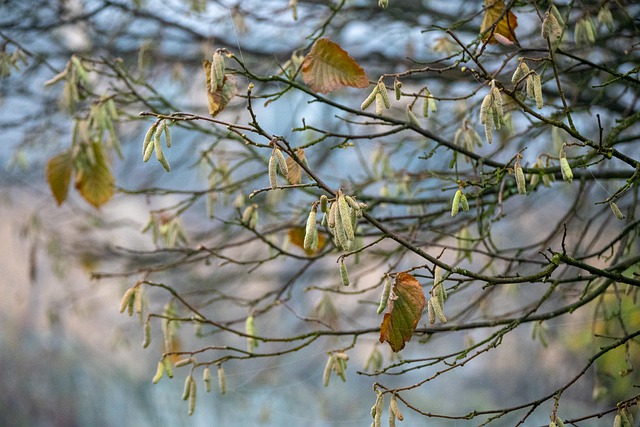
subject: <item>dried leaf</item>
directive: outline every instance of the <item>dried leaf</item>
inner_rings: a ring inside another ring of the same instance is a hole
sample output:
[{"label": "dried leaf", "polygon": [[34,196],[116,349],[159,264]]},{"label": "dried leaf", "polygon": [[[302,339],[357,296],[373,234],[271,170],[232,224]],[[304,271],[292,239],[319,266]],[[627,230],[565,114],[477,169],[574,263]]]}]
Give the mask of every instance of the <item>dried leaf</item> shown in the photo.
[{"label": "dried leaf", "polygon": [[333,42],[327,38],[321,38],[315,42],[311,50],[306,56],[302,66],[303,78],[304,82],[310,86],[313,91],[323,93],[327,93],[348,86],[358,88],[365,88],[369,86],[369,81],[362,67],[341,48],[337,43]]},{"label": "dried leaf", "polygon": [[93,151],[94,163],[84,162],[77,170],[75,182],[75,186],[85,200],[95,207],[98,208],[107,202],[113,196],[114,190],[114,179],[111,173],[102,149],[101,143],[97,142],[93,142],[90,149]]},{"label": "dried leaf", "polygon": [[[291,157],[287,157],[286,161],[286,165],[288,170],[286,176],[287,180],[292,184],[299,184],[301,181],[302,171],[302,167],[295,161]],[[305,155],[303,149],[297,149],[296,152],[297,157],[302,161],[305,161]]]},{"label": "dried leaf", "polygon": [[[516,15],[509,10],[503,16],[504,4],[504,0],[483,0],[486,8],[482,24],[481,23],[480,33],[484,41],[488,40],[488,43],[493,44],[499,43],[495,36],[497,34],[503,37],[510,42],[515,42],[515,29],[518,25]],[[494,30],[490,29],[496,24]]]},{"label": "dried leaf", "polygon": [[225,75],[222,86],[216,85],[211,79],[211,69],[212,65],[210,61],[206,60],[202,62],[206,78],[206,83],[207,93],[209,112],[212,117],[214,117],[223,110],[230,100],[235,96],[237,89],[235,78],[230,75]]},{"label": "dried leaf", "polygon": [[380,328],[380,342],[387,341],[394,352],[398,352],[404,348],[406,342],[410,340],[421,317],[426,301],[423,290],[418,280],[408,273],[399,273],[397,277],[390,296],[388,308]]},{"label": "dried leaf", "polygon": [[[305,227],[293,227],[288,232],[291,243],[299,247],[304,250],[304,239],[306,231]],[[305,249],[305,253],[310,256],[314,254],[319,252],[325,246],[326,242],[326,238],[324,234],[318,233],[318,242],[317,247],[314,251],[306,250]]]},{"label": "dried leaf", "polygon": [[66,151],[48,160],[46,167],[46,178],[49,184],[52,193],[58,205],[61,205],[67,198],[70,181],[73,167],[72,162],[72,157],[70,151]]}]

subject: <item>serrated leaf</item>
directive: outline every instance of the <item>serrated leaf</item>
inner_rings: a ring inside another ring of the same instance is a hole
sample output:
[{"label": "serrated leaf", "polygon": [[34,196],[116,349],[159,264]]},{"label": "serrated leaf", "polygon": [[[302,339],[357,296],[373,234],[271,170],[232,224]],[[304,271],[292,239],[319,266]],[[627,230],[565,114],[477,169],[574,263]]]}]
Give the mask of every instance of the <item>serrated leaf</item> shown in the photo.
[{"label": "serrated leaf", "polygon": [[426,301],[422,287],[416,278],[407,273],[399,273],[393,286],[387,311],[381,325],[379,342],[387,341],[394,352],[398,352],[405,347],[405,343],[410,340],[418,324],[425,306]]},{"label": "serrated leaf", "polygon": [[113,196],[114,190],[114,179],[111,173],[100,142],[93,142],[90,148],[93,152],[94,162],[81,162],[77,169],[75,184],[76,188],[84,199],[96,208],[98,208],[107,202]]},{"label": "serrated leaf", "polygon": [[66,200],[68,193],[73,167],[71,153],[66,151],[49,159],[46,166],[46,178],[49,184],[52,193],[58,205],[60,205]]},{"label": "serrated leaf", "polygon": [[[499,42],[496,38],[495,34],[502,36],[511,42],[515,42],[515,29],[517,26],[517,16],[509,10],[500,20],[504,10],[504,0],[484,0],[484,4],[486,8],[480,30],[480,34],[485,42],[488,38],[488,43],[495,44]],[[494,30],[490,31],[491,27],[497,22]]]},{"label": "serrated leaf", "polygon": [[306,56],[302,65],[303,78],[304,82],[310,86],[313,91],[323,93],[327,93],[348,86],[358,88],[365,88],[369,86],[369,81],[362,67],[344,50],[336,43],[326,38],[321,38],[316,41],[310,51]]},{"label": "serrated leaf", "polygon": [[211,79],[211,61],[206,60],[202,62],[206,78],[206,84],[209,114],[214,117],[223,110],[231,99],[235,96],[237,89],[235,78],[230,75],[225,75],[222,86],[216,85]]},{"label": "serrated leaf", "polygon": [[326,242],[326,238],[323,234],[319,233],[318,236],[318,244],[316,250],[312,251],[304,249],[304,239],[306,232],[305,227],[293,227],[288,231],[289,238],[292,244],[299,247],[304,250],[306,254],[310,256],[314,254],[319,252],[325,246]]},{"label": "serrated leaf", "polygon": [[[286,161],[287,169],[288,169],[286,179],[292,184],[299,184],[301,180],[302,172],[302,167],[297,163],[291,157],[287,157]],[[305,155],[303,149],[296,150],[296,154],[299,159],[303,161],[305,160]]]}]

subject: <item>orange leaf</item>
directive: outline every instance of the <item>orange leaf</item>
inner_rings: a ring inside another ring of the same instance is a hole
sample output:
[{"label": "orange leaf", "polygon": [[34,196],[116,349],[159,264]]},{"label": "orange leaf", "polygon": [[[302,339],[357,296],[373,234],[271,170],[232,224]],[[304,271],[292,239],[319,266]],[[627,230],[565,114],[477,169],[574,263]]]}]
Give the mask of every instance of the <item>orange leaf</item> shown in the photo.
[{"label": "orange leaf", "polygon": [[410,340],[418,324],[425,306],[426,301],[422,287],[418,281],[412,275],[403,272],[398,274],[390,294],[388,308],[384,316],[380,331],[380,342],[387,341],[394,352],[398,352],[405,347],[405,343]]},{"label": "orange leaf", "polygon": [[[286,162],[288,171],[287,176],[287,180],[292,184],[299,184],[301,180],[302,174],[302,167],[297,163],[291,157],[287,157]],[[305,155],[303,149],[297,149],[296,154],[299,159],[303,161],[305,160]]]},{"label": "orange leaf", "polygon": [[87,161],[79,162],[76,173],[75,186],[83,198],[92,205],[97,208],[103,205],[113,196],[114,190],[114,179],[111,173],[102,149],[102,143],[93,141],[88,149],[92,150],[93,162]]},{"label": "orange leaf", "polygon": [[214,117],[223,110],[230,100],[235,96],[237,89],[235,78],[229,75],[225,75],[222,86],[218,86],[213,82],[211,80],[211,61],[206,60],[202,62],[206,78],[206,85],[209,111],[210,115]]},{"label": "orange leaf", "polygon": [[[511,43],[515,42],[515,29],[517,26],[517,16],[508,10],[502,17],[504,10],[504,0],[485,0],[484,3],[486,8],[482,24],[481,23],[480,33],[484,41],[488,41],[488,43],[493,44],[506,41]],[[494,29],[492,31],[493,24],[496,24]],[[497,39],[494,35],[498,35]]]},{"label": "orange leaf", "polygon": [[72,162],[72,157],[70,151],[66,151],[49,159],[46,166],[46,178],[49,184],[52,193],[58,205],[61,205],[66,200],[68,193],[71,177],[73,167]]},{"label": "orange leaf", "polygon": [[327,38],[321,38],[315,42],[311,50],[306,56],[302,65],[303,78],[304,82],[310,86],[313,91],[323,93],[327,93],[341,88],[347,86],[358,88],[365,88],[369,86],[369,81],[362,67],[341,48],[337,43],[333,42]]},{"label": "orange leaf", "polygon": [[[294,227],[289,230],[289,238],[292,244],[301,248],[304,249],[305,227]],[[319,233],[318,236],[318,245],[316,251],[309,251],[305,250],[305,253],[309,256],[319,252],[326,244],[326,239],[323,234]]]}]

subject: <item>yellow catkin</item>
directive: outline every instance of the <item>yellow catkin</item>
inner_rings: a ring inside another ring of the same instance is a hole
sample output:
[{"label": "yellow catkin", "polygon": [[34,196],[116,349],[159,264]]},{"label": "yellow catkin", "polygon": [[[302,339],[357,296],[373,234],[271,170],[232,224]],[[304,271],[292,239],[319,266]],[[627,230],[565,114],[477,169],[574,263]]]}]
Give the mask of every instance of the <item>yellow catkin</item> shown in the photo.
[{"label": "yellow catkin", "polygon": [[411,106],[407,105],[406,110],[406,114],[407,118],[411,124],[417,127],[421,127],[421,125],[417,117],[413,112],[410,107]]},{"label": "yellow catkin", "polygon": [[277,181],[277,161],[276,157],[272,154],[269,159],[268,166],[268,172],[270,187],[275,190],[278,186]]},{"label": "yellow catkin", "polygon": [[[305,230],[305,234],[303,246],[305,250],[310,251],[314,251],[317,247],[317,235],[316,212],[316,207],[314,206],[309,213],[306,224]],[[316,243],[315,248],[314,246],[314,242]]]},{"label": "yellow catkin", "polygon": [[560,160],[560,166],[563,179],[563,180],[567,181],[572,182],[573,177],[573,173],[569,164],[566,158],[567,157],[561,157]]},{"label": "yellow catkin", "polygon": [[460,199],[460,204],[462,208],[465,212],[469,211],[469,206],[467,198],[465,194],[461,192]]},{"label": "yellow catkin", "polygon": [[226,394],[226,378],[224,370],[222,366],[223,365],[218,365],[217,372],[218,370],[218,378],[219,388],[222,395]]},{"label": "yellow catkin", "polygon": [[390,101],[386,87],[383,81],[379,81],[377,86],[378,88],[378,92],[381,95],[385,108],[389,109],[390,107]]},{"label": "yellow catkin", "polygon": [[205,389],[207,393],[211,392],[212,387],[211,384],[211,372],[209,367],[207,366],[203,371],[203,380],[205,387]]},{"label": "yellow catkin", "polygon": [[273,153],[276,159],[281,173],[285,176],[288,174],[288,168],[285,157],[284,156],[280,149],[276,147],[275,149],[274,147]]},{"label": "yellow catkin", "polygon": [[152,383],[155,384],[161,379],[164,373],[164,363],[160,360],[157,365],[157,369],[155,374],[153,378],[152,379]]},{"label": "yellow catkin", "polygon": [[384,101],[382,95],[381,95],[378,90],[375,97],[376,103],[376,115],[381,116],[383,113],[384,105]]},{"label": "yellow catkin", "polygon": [[523,195],[526,194],[526,182],[523,170],[519,161],[516,161],[514,170],[516,183],[518,193]]},{"label": "yellow catkin", "polygon": [[190,388],[188,402],[188,414],[189,416],[193,415],[196,406],[197,386],[195,381],[192,376],[190,382]]},{"label": "yellow catkin", "polygon": [[162,360],[162,362],[164,366],[164,370],[169,378],[173,378],[174,374],[173,373],[173,367],[169,358],[165,357]]},{"label": "yellow catkin", "polygon": [[361,105],[361,109],[364,110],[370,106],[376,99],[376,97],[378,90],[378,86],[376,85],[372,91],[364,101],[363,101]]},{"label": "yellow catkin", "polygon": [[193,379],[191,375],[190,375],[185,378],[185,381],[183,389],[182,400],[186,401],[189,397],[191,390],[191,383]]},{"label": "yellow catkin", "polygon": [[130,307],[133,307],[133,301],[135,293],[135,289],[136,288],[132,287],[127,289],[121,301],[119,309],[120,313],[122,313],[127,309]]},{"label": "yellow catkin", "polygon": [[143,147],[142,151],[143,157],[143,162],[147,162],[152,154],[153,146],[151,143],[151,141],[156,131],[157,123],[154,123],[149,129],[146,133],[143,142]]}]

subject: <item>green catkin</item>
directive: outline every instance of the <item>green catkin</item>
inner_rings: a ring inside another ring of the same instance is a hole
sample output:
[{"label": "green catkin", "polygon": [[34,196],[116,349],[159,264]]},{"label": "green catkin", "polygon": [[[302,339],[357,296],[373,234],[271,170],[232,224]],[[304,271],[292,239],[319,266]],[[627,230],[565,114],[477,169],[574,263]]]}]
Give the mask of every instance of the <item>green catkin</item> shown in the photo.
[{"label": "green catkin", "polygon": [[182,400],[186,401],[189,397],[191,390],[191,381],[193,381],[193,379],[191,375],[190,375],[185,378],[185,381],[183,389]]},{"label": "green catkin", "polygon": [[563,179],[563,180],[567,181],[572,182],[573,176],[573,174],[570,166],[567,159],[566,160],[566,156],[561,156],[560,159],[560,166]]},{"label": "green catkin", "polygon": [[288,174],[288,167],[286,163],[286,160],[283,154],[280,149],[276,147],[275,149],[274,147],[273,153],[276,159],[281,173],[285,176]]},{"label": "green catkin", "polygon": [[384,102],[382,96],[378,91],[376,94],[375,98],[376,100],[376,115],[380,116],[383,114]]},{"label": "green catkin", "polygon": [[165,366],[163,362],[159,361],[157,365],[157,369],[155,374],[153,378],[152,379],[152,383],[155,384],[161,379],[163,375],[165,370],[164,367]]},{"label": "green catkin", "polygon": [[277,181],[277,161],[276,157],[272,154],[269,159],[268,166],[268,172],[270,187],[275,190],[278,186]]},{"label": "green catkin", "polygon": [[617,413],[614,418],[613,427],[622,427],[622,418],[620,414],[618,413]]},{"label": "green catkin", "polygon": [[433,303],[431,299],[429,299],[428,303],[427,301],[428,314],[429,322],[430,324],[434,324],[436,319],[435,312],[433,307]]},{"label": "green catkin", "polygon": [[462,195],[462,190],[458,189],[455,194],[452,203],[451,212],[451,216],[454,217],[458,214],[460,204],[460,200]]},{"label": "green catkin", "polygon": [[335,363],[335,358],[331,353],[328,358],[323,371],[323,383],[324,387],[328,387],[330,380],[330,375]]},{"label": "green catkin", "polygon": [[207,366],[203,371],[203,380],[205,387],[205,389],[207,393],[211,392],[212,387],[211,384],[211,372],[209,367]]},{"label": "green catkin", "polygon": [[340,216],[347,240],[353,241],[355,237],[354,234],[354,229],[350,217],[350,210],[348,202],[347,202],[343,193],[339,191],[338,198],[338,205]]},{"label": "green catkin", "polygon": [[[318,239],[317,235],[316,212],[316,207],[314,206],[309,213],[306,224],[305,230],[305,234],[303,248],[308,251],[314,251],[317,247],[317,243]],[[314,242],[316,243],[314,248]]]},{"label": "green catkin", "polygon": [[366,110],[376,99],[376,96],[378,92],[378,86],[376,85],[372,91],[364,101],[362,102],[361,107],[362,110]]},{"label": "green catkin", "polygon": [[165,119],[165,121],[163,123],[163,128],[165,136],[165,141],[168,149],[169,148],[170,148],[172,144],[172,140],[170,131]]},{"label": "green catkin", "polygon": [[326,195],[321,195],[320,200],[320,208],[321,212],[326,213],[327,213],[328,207],[328,199]]},{"label": "green catkin", "polygon": [[155,133],[157,127],[157,123],[154,123],[149,129],[146,133],[144,138],[142,151],[143,157],[143,162],[147,162],[151,156],[153,145],[150,143]]},{"label": "green catkin", "polygon": [[353,210],[358,211],[362,209],[360,205],[357,203],[353,197],[346,195],[344,197],[348,204]]},{"label": "green catkin", "polygon": [[383,81],[381,81],[383,80],[379,81],[377,87],[380,94],[382,98],[385,108],[389,109],[390,107],[390,101],[386,87]]},{"label": "green catkin", "polygon": [[349,278],[347,268],[344,262],[344,259],[340,258],[340,271],[342,283],[345,286],[349,286],[350,282],[349,283]]},{"label": "green catkin", "polygon": [[135,293],[135,289],[136,288],[132,287],[127,289],[121,301],[119,309],[119,312],[122,313],[128,308],[133,305],[133,298]]},{"label": "green catkin", "polygon": [[147,319],[144,324],[144,331],[143,348],[147,348],[150,344],[151,340],[151,332],[150,321],[151,320]]},{"label": "green catkin", "polygon": [[380,301],[377,311],[377,314],[380,314],[386,309],[391,289],[391,280],[388,276],[385,278],[383,290]]},{"label": "green catkin", "polygon": [[173,378],[174,374],[173,373],[173,367],[169,358],[165,357],[162,360],[162,362],[164,366],[164,370],[169,378]]},{"label": "green catkin", "polygon": [[332,202],[329,208],[328,225],[328,226],[330,230],[335,228],[337,206],[336,202]]},{"label": "green catkin", "polygon": [[467,198],[465,194],[463,193],[461,193],[460,200],[460,204],[462,208],[465,212],[469,211],[469,206]]},{"label": "green catkin", "polygon": [[257,333],[255,323],[255,319],[252,314],[247,317],[245,324],[245,333],[248,335],[247,340],[247,352],[252,353],[258,345],[258,341],[254,337]]},{"label": "green catkin", "polygon": [[541,80],[540,76],[536,72],[533,76],[534,83],[533,84],[534,97],[536,102],[536,105],[538,109],[542,109],[544,105],[544,103],[542,95]]},{"label": "green catkin", "polygon": [[421,127],[420,123],[417,117],[413,112],[410,107],[411,106],[407,105],[406,110],[406,114],[407,118],[411,124],[417,127]]},{"label": "green catkin", "polygon": [[190,357],[188,358],[182,359],[177,361],[175,364],[175,366],[176,368],[185,366],[189,364],[193,363],[194,359]]},{"label": "green catkin", "polygon": [[226,394],[226,378],[224,370],[222,366],[223,365],[218,365],[218,378],[219,388],[222,395]]},{"label": "green catkin", "polygon": [[225,61],[223,56],[219,52],[215,52],[213,56],[212,67],[211,66],[212,72],[212,83],[215,82],[216,87],[222,87],[224,83],[225,71],[226,73],[225,66]]},{"label": "green catkin", "polygon": [[402,95],[402,90],[401,92],[402,86],[402,82],[396,79],[395,81],[394,79],[394,88],[395,96],[396,100],[400,100]]},{"label": "green catkin", "polygon": [[526,182],[523,170],[519,161],[518,160],[515,164],[515,177],[518,193],[523,195],[526,194]]},{"label": "green catkin", "polygon": [[617,218],[621,220],[625,219],[625,215],[623,214],[619,208],[616,203],[611,201],[610,203],[609,201],[610,207],[611,209]]}]

